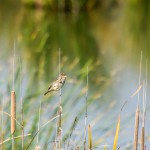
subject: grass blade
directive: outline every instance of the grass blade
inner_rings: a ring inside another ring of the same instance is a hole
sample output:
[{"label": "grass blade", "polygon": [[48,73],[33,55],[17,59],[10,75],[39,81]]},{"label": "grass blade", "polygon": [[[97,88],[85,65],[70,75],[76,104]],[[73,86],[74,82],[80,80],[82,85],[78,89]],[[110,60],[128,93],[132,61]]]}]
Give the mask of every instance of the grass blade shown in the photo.
[{"label": "grass blade", "polygon": [[117,145],[119,133],[120,127],[120,116],[119,114],[117,125],[115,137],[114,139],[113,150],[117,150]]},{"label": "grass blade", "polygon": [[92,135],[91,126],[89,124],[88,129],[88,139],[89,145],[89,149],[92,150]]}]

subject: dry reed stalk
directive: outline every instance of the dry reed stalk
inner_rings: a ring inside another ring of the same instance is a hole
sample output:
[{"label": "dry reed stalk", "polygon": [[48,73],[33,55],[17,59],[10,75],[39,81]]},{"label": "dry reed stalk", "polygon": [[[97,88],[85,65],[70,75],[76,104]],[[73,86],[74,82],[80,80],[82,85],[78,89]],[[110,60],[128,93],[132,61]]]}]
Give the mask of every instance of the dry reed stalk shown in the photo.
[{"label": "dry reed stalk", "polygon": [[89,124],[88,129],[88,139],[89,145],[89,149],[92,150],[92,135],[91,126]]},{"label": "dry reed stalk", "polygon": [[145,145],[145,127],[142,127],[141,140],[141,150],[145,150],[145,147],[144,149]]},{"label": "dry reed stalk", "polygon": [[58,114],[59,115],[58,126],[58,133],[57,131],[58,137],[61,136],[61,130],[62,118],[61,119],[62,111],[62,107],[60,103]]},{"label": "dry reed stalk", "polygon": [[[8,142],[12,140],[12,138],[9,138],[3,141],[3,143],[0,143],[0,145]],[[13,137],[13,139],[17,139],[22,137],[22,135],[20,136]],[[31,134],[28,134],[24,135],[24,137],[29,136],[31,136]]]},{"label": "dry reed stalk", "polygon": [[[58,127],[58,131],[59,145],[59,150],[63,149],[61,148],[62,146],[62,117],[61,119],[62,115],[62,101],[61,96],[62,92],[60,87],[59,94],[59,102],[60,100],[59,109],[59,113],[58,111],[59,115]],[[60,75],[61,70],[60,72],[61,68],[60,66],[61,60],[61,52],[59,47],[59,62],[58,60],[59,65],[58,63],[59,67],[58,69],[60,70],[58,70]]]},{"label": "dry reed stalk", "polygon": [[22,129],[21,127],[22,136],[21,140],[22,146],[22,150],[24,149],[24,116],[23,103],[22,90],[22,65],[21,60],[19,57],[20,69],[20,94],[21,106],[20,104],[21,108],[21,121]]},{"label": "dry reed stalk", "polygon": [[85,115],[85,127],[84,131],[85,129],[84,133],[85,131],[84,136],[84,150],[88,149],[86,147],[86,140],[87,136],[86,138],[87,134],[87,131],[86,133],[87,129],[87,121],[88,115],[87,108],[88,94],[88,88],[89,76],[88,65],[87,67],[87,72],[86,85],[86,90],[85,103],[85,108],[86,106],[85,110],[86,108],[85,112],[86,110]]},{"label": "dry reed stalk", "polygon": [[113,150],[117,150],[117,145],[119,133],[120,127],[120,116],[119,114],[117,125],[115,137],[114,139]]},{"label": "dry reed stalk", "polygon": [[16,120],[15,122],[16,116],[16,96],[14,91],[12,91],[11,94],[11,134],[14,134],[16,127]]},{"label": "dry reed stalk", "polygon": [[[0,112],[6,115],[11,118],[11,115],[8,113],[0,110]],[[22,128],[22,126],[17,119],[14,118],[14,119],[18,125]]]},{"label": "dry reed stalk", "polygon": [[142,122],[141,135],[141,150],[145,150],[144,149],[145,142],[144,144],[145,136],[145,103],[146,105],[145,100],[145,81],[143,81],[143,110],[142,114],[143,112],[142,117]]},{"label": "dry reed stalk", "polygon": [[142,121],[141,136],[141,150],[145,150],[145,124],[146,112],[146,108],[147,94],[147,59],[146,62],[146,80],[145,78],[146,82],[144,80],[143,83],[143,108]]},{"label": "dry reed stalk", "polygon": [[134,135],[134,148],[132,149],[137,150],[138,148],[138,137],[139,123],[139,111],[140,113],[139,105],[137,105],[135,117],[135,122]]},{"label": "dry reed stalk", "polygon": [[59,145],[59,150],[61,150],[62,142],[61,135],[62,137],[61,133],[62,135],[62,107],[60,103],[59,109],[59,113],[58,111],[59,115],[58,126],[58,131]]},{"label": "dry reed stalk", "polygon": [[[138,101],[136,110],[135,119],[135,124],[134,133],[134,137],[133,150],[137,150],[138,148],[138,134],[139,130],[138,132],[139,128],[139,116],[140,110],[139,105],[140,97],[140,93],[138,93]],[[141,70],[142,66],[141,68],[142,64],[142,51],[141,51],[140,66],[139,81],[139,87],[141,83]]]},{"label": "dry reed stalk", "polygon": [[[140,62],[140,66],[139,79],[139,86],[140,88],[141,80],[141,76],[142,64],[142,50],[141,52]],[[140,93],[138,91],[138,104],[139,106],[140,97]]]}]

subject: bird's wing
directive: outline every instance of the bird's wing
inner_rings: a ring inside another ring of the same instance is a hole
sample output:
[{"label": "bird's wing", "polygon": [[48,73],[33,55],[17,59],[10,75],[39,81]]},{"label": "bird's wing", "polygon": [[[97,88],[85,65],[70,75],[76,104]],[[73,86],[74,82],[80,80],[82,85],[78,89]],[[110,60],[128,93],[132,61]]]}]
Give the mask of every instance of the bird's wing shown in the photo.
[{"label": "bird's wing", "polygon": [[60,77],[59,77],[49,86],[48,90],[58,90],[60,87]]},{"label": "bird's wing", "polygon": [[49,86],[48,90],[51,90],[49,89],[53,88],[53,86],[57,85],[55,84],[59,82],[59,78],[57,78],[56,81],[55,81]]},{"label": "bird's wing", "polygon": [[59,83],[60,82],[54,82],[52,86],[54,90],[58,90],[60,86]]}]

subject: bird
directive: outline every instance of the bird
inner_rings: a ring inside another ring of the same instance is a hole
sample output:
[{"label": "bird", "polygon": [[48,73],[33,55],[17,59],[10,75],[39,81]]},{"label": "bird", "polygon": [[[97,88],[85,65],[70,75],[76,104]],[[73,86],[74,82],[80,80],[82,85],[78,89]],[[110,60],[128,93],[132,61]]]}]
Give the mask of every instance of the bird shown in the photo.
[{"label": "bird", "polygon": [[47,90],[44,94],[45,95],[53,91],[57,91],[61,89],[65,83],[65,81],[67,77],[68,76],[64,73],[61,73],[57,79],[49,86]]}]

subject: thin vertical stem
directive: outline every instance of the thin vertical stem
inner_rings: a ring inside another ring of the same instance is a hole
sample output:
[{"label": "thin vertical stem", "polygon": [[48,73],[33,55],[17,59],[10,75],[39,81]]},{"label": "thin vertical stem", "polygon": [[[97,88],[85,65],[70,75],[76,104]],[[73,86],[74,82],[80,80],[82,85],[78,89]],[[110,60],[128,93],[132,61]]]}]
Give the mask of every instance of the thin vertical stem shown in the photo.
[{"label": "thin vertical stem", "polygon": [[23,113],[24,113],[22,108],[21,115],[22,113],[21,117],[22,115],[21,121],[22,119],[22,150],[24,149],[24,120]]},{"label": "thin vertical stem", "polygon": [[144,150],[145,148],[145,125],[146,111],[146,101],[147,87],[147,59],[146,61],[146,79],[144,80],[146,80],[143,84],[143,109],[142,122],[141,137],[141,150]]},{"label": "thin vertical stem", "polygon": [[[15,91],[15,39],[14,41],[14,51],[13,64],[13,91]],[[12,132],[12,150],[14,150],[14,134]]]},{"label": "thin vertical stem", "polygon": [[54,144],[56,148],[56,150],[57,150],[57,141],[56,143],[57,139],[57,135],[58,127],[56,122],[55,134],[55,138],[54,143],[56,144]]},{"label": "thin vertical stem", "polygon": [[[135,119],[135,123],[134,136],[134,140],[133,149],[136,150],[138,149],[138,137],[139,123],[139,113],[140,109],[139,106],[140,96],[140,92],[138,92],[138,99],[136,112]],[[141,50],[140,64],[139,80],[139,86],[140,88],[141,80],[141,73],[142,59],[142,52]]]},{"label": "thin vertical stem", "polygon": [[143,107],[142,118],[142,122],[141,135],[141,150],[144,150],[144,142],[145,138],[144,140],[145,132],[145,126],[144,128],[145,124],[144,114],[145,112],[145,81],[143,81]]},{"label": "thin vertical stem", "polygon": [[1,122],[1,128],[2,132],[1,137],[1,144],[2,142],[1,146],[1,150],[3,150],[3,127],[4,123],[3,116],[3,108],[4,110],[3,101],[3,96],[2,98],[2,109]]},{"label": "thin vertical stem", "polygon": [[139,128],[139,111],[140,113],[139,105],[137,105],[135,117],[135,122],[134,135],[134,142],[133,149],[136,150],[138,149],[138,136],[139,132],[138,134]]},{"label": "thin vertical stem", "polygon": [[144,99],[145,97],[144,102],[145,106],[144,111],[145,116],[146,114],[146,108],[147,96],[147,59],[146,61],[146,76],[145,87],[145,91],[144,96],[145,94]]},{"label": "thin vertical stem", "polygon": [[[39,115],[38,125],[38,132],[39,130],[40,128],[40,120],[41,116],[40,118],[41,114],[41,108],[42,100],[40,100]],[[38,133],[37,136],[37,145],[39,145],[39,131]]]},{"label": "thin vertical stem", "polygon": [[[62,134],[62,129],[61,129],[61,120],[62,118],[61,118],[61,114],[62,114],[62,100],[61,100],[61,95],[62,93],[61,93],[61,87],[59,91],[59,100],[60,100],[60,104],[59,104],[59,125],[58,125],[58,136],[59,136],[59,150],[61,150],[61,146],[62,146],[62,135],[61,135]],[[59,47],[59,76],[61,71],[60,64],[61,63],[61,52]],[[60,84],[60,83],[59,84]],[[59,85],[60,86],[60,85]]]},{"label": "thin vertical stem", "polygon": [[145,123],[143,122],[145,122],[144,118],[145,108],[145,81],[143,81],[143,107],[142,120],[142,126],[143,128]]},{"label": "thin vertical stem", "polygon": [[[141,52],[140,65],[139,80],[139,86],[140,88],[141,80],[141,71],[142,59],[142,50]],[[137,103],[139,106],[140,93],[139,91],[138,93],[138,103]]]},{"label": "thin vertical stem", "polygon": [[86,117],[87,115],[87,105],[88,93],[88,65],[87,67],[87,81],[86,94]]},{"label": "thin vertical stem", "polygon": [[13,85],[12,88],[13,86],[13,90],[14,92],[15,82],[15,39],[14,41],[14,53],[13,57],[14,55],[13,60]]},{"label": "thin vertical stem", "polygon": [[[61,61],[60,63],[61,59],[61,52],[59,47],[59,76],[61,71],[60,65]],[[60,106],[62,102],[61,101],[61,92],[62,92],[60,87],[59,93],[60,97],[59,95],[60,99]]]},{"label": "thin vertical stem", "polygon": [[14,150],[14,134],[12,134],[12,150]]},{"label": "thin vertical stem", "polygon": [[84,140],[84,150],[86,150],[86,143],[87,131],[86,133],[87,127],[87,119],[88,115],[87,110],[87,106],[88,92],[88,65],[87,67],[87,79],[86,92],[86,96],[85,100],[86,102],[85,101],[86,105],[85,120],[85,127]]},{"label": "thin vertical stem", "polygon": [[144,96],[145,94],[144,99],[144,106],[145,104],[144,111],[144,125],[145,123],[146,114],[146,110],[147,96],[147,58],[146,60],[146,76],[145,87],[145,91]]},{"label": "thin vertical stem", "polygon": [[22,134],[21,138],[22,142],[22,150],[24,149],[24,116],[23,107],[23,103],[22,90],[22,65],[21,60],[19,57],[20,67],[20,92],[21,106],[21,120],[22,130]]}]

